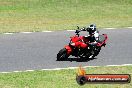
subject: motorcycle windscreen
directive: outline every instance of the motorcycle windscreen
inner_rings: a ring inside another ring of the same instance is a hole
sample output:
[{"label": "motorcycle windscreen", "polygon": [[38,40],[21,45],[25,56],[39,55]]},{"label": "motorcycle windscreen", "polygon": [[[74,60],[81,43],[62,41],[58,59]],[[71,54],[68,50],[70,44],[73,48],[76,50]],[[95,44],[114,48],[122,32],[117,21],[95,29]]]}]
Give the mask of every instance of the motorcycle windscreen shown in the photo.
[{"label": "motorcycle windscreen", "polygon": [[98,42],[102,42],[106,39],[105,38],[103,35],[99,35],[99,36]]}]

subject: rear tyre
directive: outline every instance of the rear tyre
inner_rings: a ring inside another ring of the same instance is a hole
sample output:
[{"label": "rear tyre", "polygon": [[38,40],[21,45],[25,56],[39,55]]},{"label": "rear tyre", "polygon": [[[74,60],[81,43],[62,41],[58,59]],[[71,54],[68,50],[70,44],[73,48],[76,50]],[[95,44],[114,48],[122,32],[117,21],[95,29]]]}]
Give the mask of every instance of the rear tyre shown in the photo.
[{"label": "rear tyre", "polygon": [[68,58],[67,51],[64,47],[63,49],[61,49],[57,55],[57,61],[59,61],[64,60]]}]

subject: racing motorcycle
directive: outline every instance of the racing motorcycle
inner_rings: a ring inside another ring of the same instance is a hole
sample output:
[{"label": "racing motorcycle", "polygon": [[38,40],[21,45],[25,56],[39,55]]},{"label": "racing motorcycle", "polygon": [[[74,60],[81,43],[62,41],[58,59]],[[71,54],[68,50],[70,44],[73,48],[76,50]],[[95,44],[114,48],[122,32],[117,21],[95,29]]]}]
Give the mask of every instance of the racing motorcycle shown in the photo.
[{"label": "racing motorcycle", "polygon": [[99,35],[99,40],[98,38],[97,44],[91,47],[90,43],[89,45],[89,40],[88,38],[84,36],[80,36],[79,31],[80,33],[79,29],[80,31],[79,26],[78,28],[75,32],[75,35],[71,37],[70,36],[70,41],[68,45],[67,45],[62,49],[61,49],[57,55],[57,61],[59,61],[63,60],[68,59],[69,56],[71,55],[77,57],[84,58],[86,59],[93,58],[98,55],[100,51],[102,46],[106,47],[105,46],[108,39],[107,34],[105,34]]}]

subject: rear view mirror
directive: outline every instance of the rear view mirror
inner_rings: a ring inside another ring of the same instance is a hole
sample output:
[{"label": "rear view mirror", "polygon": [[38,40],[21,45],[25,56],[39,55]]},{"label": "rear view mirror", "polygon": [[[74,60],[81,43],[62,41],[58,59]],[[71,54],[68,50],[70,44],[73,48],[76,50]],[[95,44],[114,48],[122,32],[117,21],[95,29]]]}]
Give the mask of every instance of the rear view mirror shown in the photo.
[{"label": "rear view mirror", "polygon": [[77,26],[77,29],[79,29],[79,26]]}]

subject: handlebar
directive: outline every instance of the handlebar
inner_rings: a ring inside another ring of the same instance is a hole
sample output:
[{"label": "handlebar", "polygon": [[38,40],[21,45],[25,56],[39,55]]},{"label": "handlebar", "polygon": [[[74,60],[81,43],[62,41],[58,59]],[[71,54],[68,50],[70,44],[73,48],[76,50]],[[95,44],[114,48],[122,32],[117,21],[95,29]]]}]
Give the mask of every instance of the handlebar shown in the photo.
[{"label": "handlebar", "polygon": [[79,35],[79,32],[84,31],[86,31],[85,27],[84,27],[80,29],[79,30],[79,26],[77,26],[77,30],[75,31],[76,35],[80,36]]},{"label": "handlebar", "polygon": [[75,32],[77,36],[79,36],[79,32],[81,31],[77,30]]}]

